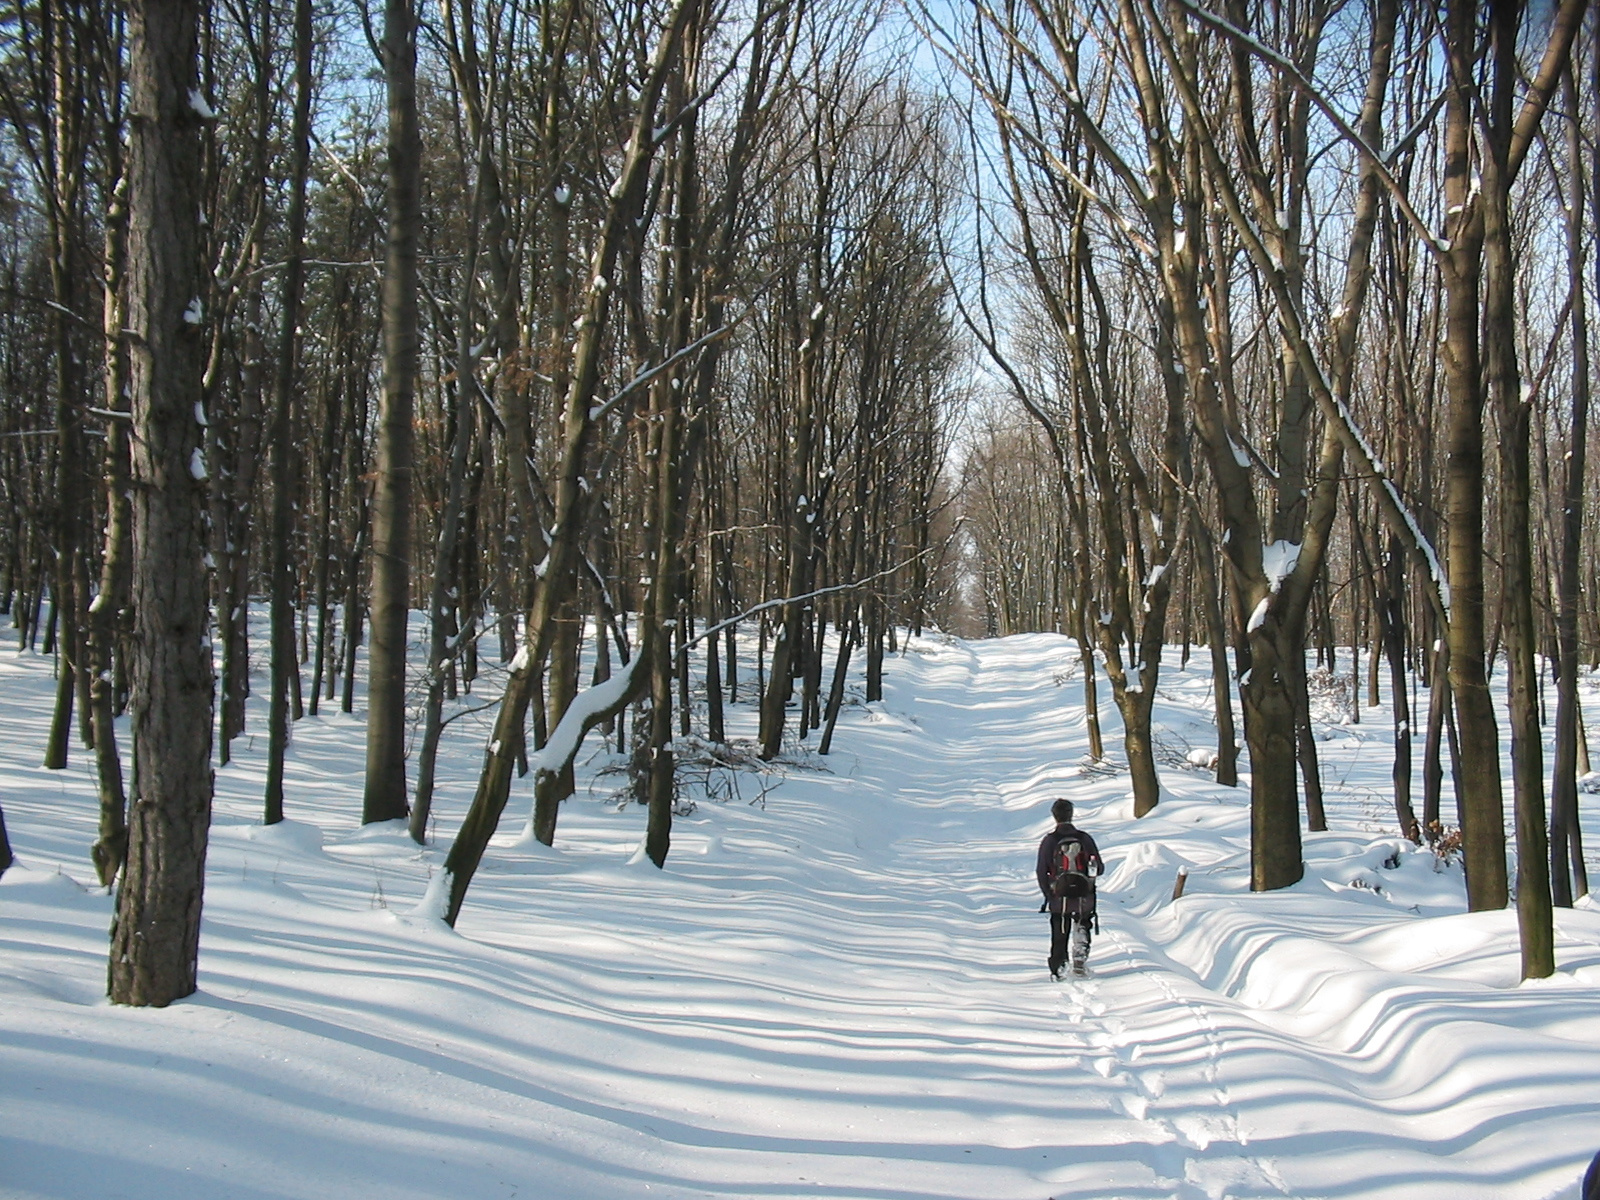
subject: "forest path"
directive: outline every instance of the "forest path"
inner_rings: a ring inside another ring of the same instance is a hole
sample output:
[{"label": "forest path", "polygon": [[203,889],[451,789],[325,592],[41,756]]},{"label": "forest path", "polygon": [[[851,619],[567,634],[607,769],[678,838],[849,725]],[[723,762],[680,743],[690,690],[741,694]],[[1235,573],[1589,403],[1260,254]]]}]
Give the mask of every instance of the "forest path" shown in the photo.
[{"label": "forest path", "polygon": [[[288,769],[288,822],[259,825],[265,739],[241,739],[235,761],[217,774],[197,995],[163,1010],[120,1010],[103,1002],[110,897],[88,881],[96,811],[92,772],[81,756],[67,773],[37,767],[54,687],[48,659],[0,658],[0,785],[19,862],[0,882],[0,1152],[2,1200],[99,1200],[111,1190],[129,1200],[486,1200],[490,1198],[810,1200],[1570,1200],[1592,1144],[1600,1076],[1600,913],[1591,903],[1558,915],[1558,978],[1517,987],[1514,913],[1462,914],[1459,873],[1383,831],[1387,729],[1324,727],[1332,832],[1306,838],[1306,881],[1281,893],[1250,895],[1248,795],[1173,764],[1208,738],[1209,678],[1168,663],[1156,698],[1164,796],[1155,813],[1133,821],[1125,771],[1087,764],[1077,652],[1064,638],[1034,635],[974,643],[919,637],[887,663],[884,701],[846,707],[831,756],[804,754],[677,818],[665,871],[638,857],[644,811],[614,793],[617,763],[595,746],[550,849],[519,836],[529,790],[521,784],[453,931],[416,911],[470,797],[491,715],[463,716],[443,749],[435,842],[419,849],[398,824],[360,827],[364,724],[338,713],[297,723]],[[1051,982],[1032,862],[1056,795],[1070,796],[1108,859],[1090,980]],[[753,707],[731,709],[735,737],[754,736]],[[1191,872],[1183,900],[1169,896],[1179,864]]]}]

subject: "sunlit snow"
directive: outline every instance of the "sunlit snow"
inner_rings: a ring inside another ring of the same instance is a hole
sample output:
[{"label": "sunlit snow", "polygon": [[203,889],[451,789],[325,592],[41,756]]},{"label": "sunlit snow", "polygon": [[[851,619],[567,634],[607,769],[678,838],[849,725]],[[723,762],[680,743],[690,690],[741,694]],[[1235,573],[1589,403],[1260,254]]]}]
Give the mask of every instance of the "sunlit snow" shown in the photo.
[{"label": "sunlit snow", "polygon": [[[248,732],[218,774],[197,995],[161,1011],[114,1008],[103,999],[110,898],[95,882],[87,851],[97,831],[92,758],[77,746],[67,771],[40,768],[55,687],[47,658],[0,655],[0,795],[19,862],[0,880],[0,1197],[134,1200],[780,1198],[819,1200],[1221,1200],[1226,1197],[1570,1200],[1600,1134],[1600,912],[1590,900],[1556,915],[1556,977],[1520,986],[1514,912],[1465,913],[1459,869],[1398,836],[1390,798],[1388,710],[1315,711],[1331,832],[1306,835],[1306,879],[1281,893],[1250,893],[1248,778],[1235,790],[1213,784],[1208,656],[1162,662],[1154,719],[1163,801],[1135,822],[1113,706],[1101,707],[1111,763],[1087,760],[1080,655],[1068,639],[1036,634],[978,643],[924,636],[886,663],[883,703],[847,702],[829,757],[792,745],[775,771],[718,775],[738,788],[712,795],[690,774],[664,872],[638,857],[645,810],[615,797],[617,763],[591,734],[552,849],[519,835],[533,776],[520,781],[454,930],[416,910],[471,800],[502,667],[447,710],[431,845],[417,848],[400,822],[360,828],[364,723],[329,706],[294,725],[283,825],[261,827],[266,685],[254,689]],[[1032,859],[1057,795],[1071,796],[1108,862],[1090,980],[1052,983]],[[1591,871],[1600,871],[1596,796],[1583,795]],[[754,737],[755,710],[744,702],[729,712],[733,737]]]}]

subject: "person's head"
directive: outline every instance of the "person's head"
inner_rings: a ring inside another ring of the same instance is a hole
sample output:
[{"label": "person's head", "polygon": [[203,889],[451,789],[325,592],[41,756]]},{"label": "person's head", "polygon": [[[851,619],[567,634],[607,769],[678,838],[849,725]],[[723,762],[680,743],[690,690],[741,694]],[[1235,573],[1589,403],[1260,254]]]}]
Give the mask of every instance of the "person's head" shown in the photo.
[{"label": "person's head", "polygon": [[1073,802],[1065,798],[1059,798],[1053,802],[1051,810],[1053,819],[1059,823],[1072,821],[1074,810]]}]

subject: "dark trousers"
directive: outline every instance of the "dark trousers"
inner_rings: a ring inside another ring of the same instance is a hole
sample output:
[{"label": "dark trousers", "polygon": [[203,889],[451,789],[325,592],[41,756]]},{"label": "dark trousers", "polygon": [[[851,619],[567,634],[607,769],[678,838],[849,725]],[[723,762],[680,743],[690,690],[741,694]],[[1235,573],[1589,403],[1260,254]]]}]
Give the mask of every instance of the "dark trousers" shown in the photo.
[{"label": "dark trousers", "polygon": [[[1052,974],[1058,974],[1069,958],[1069,943],[1074,920],[1074,910],[1080,906],[1067,899],[1060,911],[1050,911],[1051,940],[1048,967]],[[1079,918],[1084,932],[1086,946],[1091,939],[1093,927],[1093,915],[1085,914]]]}]

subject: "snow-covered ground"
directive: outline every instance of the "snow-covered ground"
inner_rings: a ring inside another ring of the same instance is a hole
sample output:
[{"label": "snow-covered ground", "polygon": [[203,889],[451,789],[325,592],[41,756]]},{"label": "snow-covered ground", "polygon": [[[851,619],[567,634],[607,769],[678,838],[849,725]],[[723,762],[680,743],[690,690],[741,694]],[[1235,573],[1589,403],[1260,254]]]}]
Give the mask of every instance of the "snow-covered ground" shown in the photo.
[{"label": "snow-covered ground", "polygon": [[[1460,872],[1398,838],[1389,801],[1387,711],[1322,726],[1331,832],[1307,836],[1307,879],[1281,894],[1248,893],[1248,796],[1181,764],[1211,739],[1203,663],[1164,669],[1157,711],[1165,796],[1154,815],[1133,822],[1125,775],[1087,765],[1076,650],[1064,639],[1039,635],[980,642],[924,637],[889,663],[886,701],[847,708],[829,758],[800,753],[777,774],[745,774],[679,819],[665,872],[637,859],[644,810],[615,801],[603,754],[592,757],[549,850],[519,836],[529,794],[520,786],[454,931],[413,911],[466,809],[489,712],[453,723],[441,763],[436,844],[422,851],[395,825],[359,828],[363,734],[359,719],[326,714],[295,726],[285,825],[260,827],[261,714],[218,777],[197,996],[161,1011],[113,1008],[103,998],[110,897],[93,884],[94,787],[86,754],[61,773],[39,768],[52,688],[46,659],[0,656],[0,793],[19,862],[0,882],[0,1197],[154,1200],[675,1197],[954,1200],[1276,1197],[1568,1198],[1600,1140],[1600,906],[1558,912],[1556,978],[1520,986],[1514,913],[1464,914]],[[1108,857],[1091,980],[1052,983],[1031,863],[1055,796],[1071,796]],[[1587,843],[1600,849],[1597,796],[1584,796]],[[1170,900],[1178,866],[1189,867],[1186,895]],[[735,733],[752,734],[753,713],[740,707]]]}]

